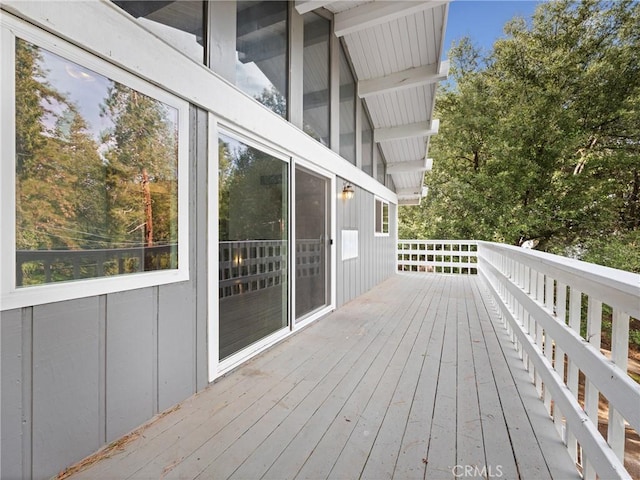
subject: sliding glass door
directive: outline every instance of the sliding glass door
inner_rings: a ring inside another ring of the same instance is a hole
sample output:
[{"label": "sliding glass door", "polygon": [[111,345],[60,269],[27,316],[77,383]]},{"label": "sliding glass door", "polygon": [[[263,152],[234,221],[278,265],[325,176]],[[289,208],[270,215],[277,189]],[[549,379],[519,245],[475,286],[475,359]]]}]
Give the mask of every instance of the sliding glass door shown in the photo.
[{"label": "sliding glass door", "polygon": [[296,279],[295,288],[295,304],[296,320],[301,320],[330,303],[330,226],[330,179],[296,165],[295,174],[295,272]]},{"label": "sliding glass door", "polygon": [[289,186],[288,175],[289,163],[266,152],[225,135],[220,135],[219,146],[219,361],[224,359],[288,326],[288,236],[288,198]]}]

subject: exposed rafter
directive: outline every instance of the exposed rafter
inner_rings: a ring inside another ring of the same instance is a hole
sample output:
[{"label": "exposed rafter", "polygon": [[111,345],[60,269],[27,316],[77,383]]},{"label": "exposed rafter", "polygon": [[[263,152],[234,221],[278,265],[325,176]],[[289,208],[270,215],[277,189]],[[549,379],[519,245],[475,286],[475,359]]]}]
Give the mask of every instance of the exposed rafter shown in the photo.
[{"label": "exposed rafter", "polygon": [[428,9],[436,7],[448,3],[448,0],[430,0],[426,1],[405,1],[383,2],[374,2],[363,4],[336,14],[334,18],[334,33],[339,37],[372,27]]},{"label": "exposed rafter", "polygon": [[358,81],[358,94],[360,98],[366,98],[374,95],[378,95],[395,91],[407,88],[436,83],[447,79],[449,73],[450,63],[448,59],[444,61],[423,66],[412,68],[380,77]]},{"label": "exposed rafter", "polygon": [[333,0],[295,0],[295,7],[298,13],[302,15],[318,8],[321,8],[333,2]]},{"label": "exposed rafter", "polygon": [[428,192],[428,187],[422,186],[415,189],[410,188],[400,189],[396,192],[398,199],[398,205],[419,205],[421,200],[427,196]]},{"label": "exposed rafter", "polygon": [[429,136],[438,134],[439,128],[439,119],[434,119],[430,122],[419,122],[411,124],[402,125],[394,127],[374,129],[374,142],[381,142],[408,138]]},{"label": "exposed rafter", "polygon": [[403,173],[420,172],[424,172],[428,171],[432,169],[433,161],[431,158],[424,158],[418,160],[402,162],[396,162],[387,164],[386,173],[391,175]]}]

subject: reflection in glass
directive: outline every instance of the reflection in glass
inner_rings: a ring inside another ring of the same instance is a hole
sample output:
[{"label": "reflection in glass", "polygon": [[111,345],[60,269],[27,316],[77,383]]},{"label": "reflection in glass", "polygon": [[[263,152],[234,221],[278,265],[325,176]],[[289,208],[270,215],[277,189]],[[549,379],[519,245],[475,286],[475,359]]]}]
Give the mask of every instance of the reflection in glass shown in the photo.
[{"label": "reflection in glass", "polygon": [[373,140],[373,129],[368,116],[363,108],[362,121],[362,170],[369,175],[373,175],[373,149],[374,145]]},{"label": "reflection in glass", "polygon": [[177,214],[178,110],[22,39],[16,39],[16,284],[22,286],[136,272],[177,268],[178,218]]},{"label": "reflection in glass", "polygon": [[327,146],[329,145],[329,115],[330,111],[329,78],[330,67],[329,60],[329,41],[331,25],[330,21],[314,13],[310,12],[304,15],[304,50],[303,55],[304,59],[303,76],[303,111],[304,131],[317,140]]},{"label": "reflection in glass", "polygon": [[327,261],[329,245],[327,234],[329,228],[328,205],[329,193],[328,195],[329,183],[327,179],[297,167],[296,172],[295,214],[296,222],[295,226],[296,248],[295,258],[296,264],[296,285],[295,292],[296,318],[300,318],[305,315],[324,306],[328,303],[328,288]]},{"label": "reflection in glass", "polygon": [[114,3],[140,21],[140,23],[186,55],[200,63],[204,62],[204,1],[189,0],[169,1],[125,0],[113,0]]},{"label": "reflection in glass", "polygon": [[341,156],[353,164],[356,164],[355,125],[355,81],[352,72],[343,48],[341,46],[340,51],[340,147],[339,152]]},{"label": "reflection in glass", "polygon": [[386,179],[386,166],[382,157],[382,155],[379,151],[378,153],[376,165],[377,167],[376,177],[377,181],[384,185],[386,185],[385,181]]},{"label": "reflection in glass", "polygon": [[239,88],[282,117],[287,118],[288,67],[287,46],[288,41],[287,30],[287,1],[246,1],[238,0],[237,5],[236,56],[236,84]]},{"label": "reflection in glass", "polygon": [[287,263],[288,220],[287,200],[288,194],[288,164],[264,152],[246,145],[222,134],[219,142],[219,358],[223,359],[288,325],[288,286]]}]

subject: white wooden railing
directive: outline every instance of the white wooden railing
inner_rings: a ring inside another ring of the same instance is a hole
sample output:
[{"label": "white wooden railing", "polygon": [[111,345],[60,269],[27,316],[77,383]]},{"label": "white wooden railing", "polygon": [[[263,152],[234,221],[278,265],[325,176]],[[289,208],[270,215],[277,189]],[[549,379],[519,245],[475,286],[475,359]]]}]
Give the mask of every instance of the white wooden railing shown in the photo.
[{"label": "white wooden railing", "polygon": [[[629,329],[630,317],[640,318],[640,275],[535,251],[494,243],[478,242],[478,272],[486,282],[497,308],[531,376],[544,403],[572,457],[581,470],[585,479],[631,479],[624,467],[625,431],[640,433],[640,386],[627,374]],[[598,407],[606,412],[608,427],[604,436],[598,430]],[[603,326],[611,342],[611,353],[601,349]],[[580,374],[584,375],[584,395],[579,380]]]},{"label": "white wooden railing", "polygon": [[[286,282],[287,274],[287,240],[254,240],[250,241],[219,241],[219,299],[279,286]],[[295,273],[297,278],[304,278],[322,275],[324,261],[323,250],[326,246],[323,239],[297,239],[295,246]]]},{"label": "white wooden railing", "polygon": [[404,271],[463,274],[477,274],[477,242],[470,240],[399,240],[397,255],[397,265],[399,271]]}]

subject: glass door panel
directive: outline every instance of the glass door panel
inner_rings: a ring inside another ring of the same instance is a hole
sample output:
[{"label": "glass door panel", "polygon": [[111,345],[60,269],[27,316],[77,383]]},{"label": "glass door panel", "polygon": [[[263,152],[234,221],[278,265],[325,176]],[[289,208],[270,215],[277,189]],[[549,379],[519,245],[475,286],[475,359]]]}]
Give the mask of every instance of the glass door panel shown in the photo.
[{"label": "glass door panel", "polygon": [[296,242],[295,261],[296,268],[295,305],[296,319],[299,319],[329,304],[330,280],[329,270],[330,248],[329,230],[330,222],[330,210],[329,199],[330,179],[300,167],[296,167],[295,174],[296,187],[295,200],[295,238]]},{"label": "glass door panel", "polygon": [[288,163],[225,135],[220,135],[219,144],[219,360],[223,359],[279,330],[288,326]]}]

